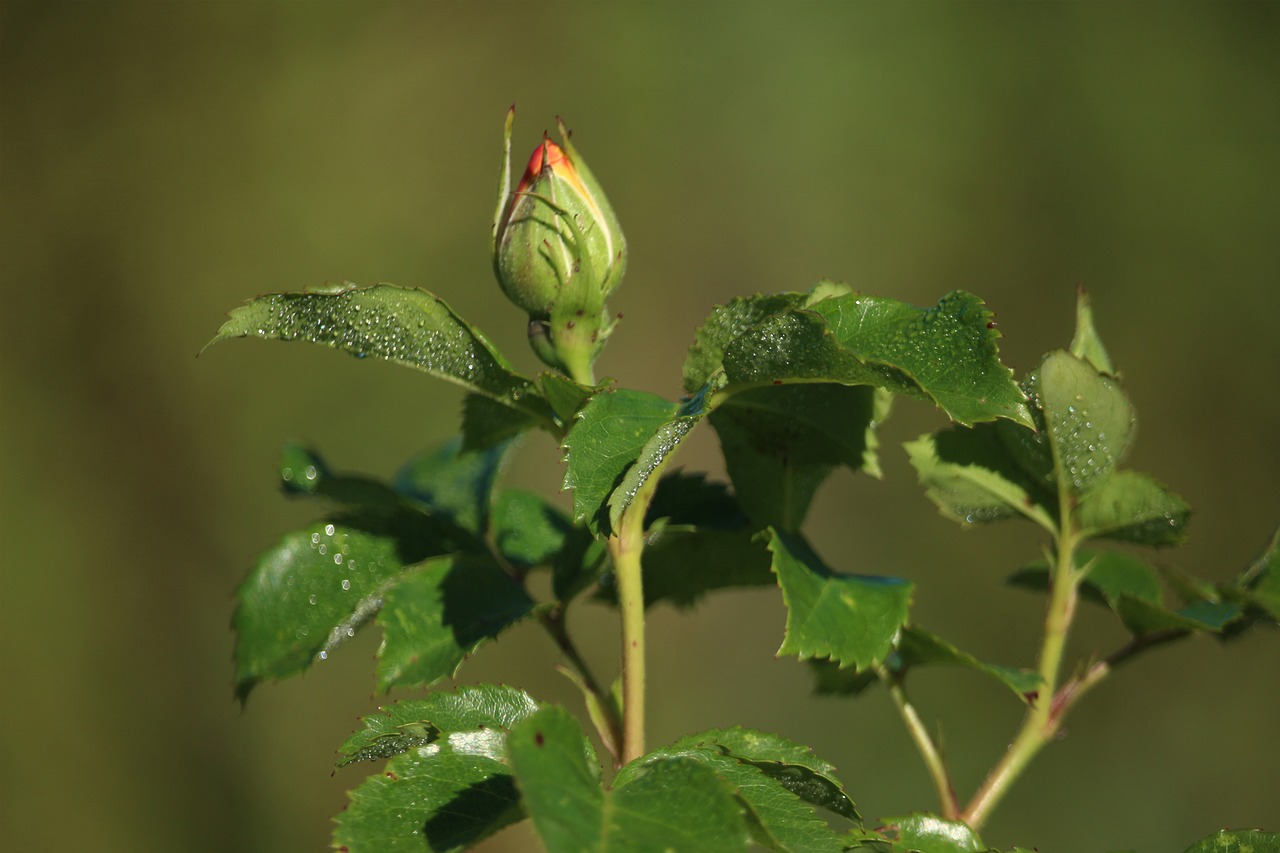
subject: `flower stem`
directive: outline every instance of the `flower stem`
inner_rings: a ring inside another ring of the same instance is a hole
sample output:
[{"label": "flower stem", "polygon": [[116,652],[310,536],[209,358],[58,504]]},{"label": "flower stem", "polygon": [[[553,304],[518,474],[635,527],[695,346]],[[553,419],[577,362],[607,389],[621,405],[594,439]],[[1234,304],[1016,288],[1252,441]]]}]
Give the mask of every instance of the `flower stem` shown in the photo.
[{"label": "flower stem", "polygon": [[1058,537],[1039,666],[1042,683],[1038,696],[1025,716],[1021,729],[999,762],[992,770],[961,816],[962,820],[975,830],[980,829],[1009,788],[1044,745],[1056,735],[1061,725],[1063,709],[1055,692],[1066,641],[1075,610],[1080,574],[1074,567],[1074,557],[1077,541],[1064,522],[1065,532]]},{"label": "flower stem", "polygon": [[589,712],[604,746],[617,759],[620,754],[620,746],[622,742],[622,723],[612,698],[599,684],[568,633],[562,604],[541,615],[541,623],[554,640],[568,663],[566,672],[585,694]]},{"label": "flower stem", "polygon": [[908,698],[901,678],[890,673],[882,667],[877,670],[882,681],[886,686],[910,735],[922,757],[935,786],[941,809],[941,816],[948,820],[955,820],[960,812],[959,802],[952,783],[941,751]]},{"label": "flower stem", "polygon": [[653,475],[639,490],[619,520],[618,528],[608,541],[617,583],[622,634],[622,664],[623,730],[621,759],[624,764],[645,754],[645,607],[642,572],[642,556],[644,545],[644,519],[659,478]]}]

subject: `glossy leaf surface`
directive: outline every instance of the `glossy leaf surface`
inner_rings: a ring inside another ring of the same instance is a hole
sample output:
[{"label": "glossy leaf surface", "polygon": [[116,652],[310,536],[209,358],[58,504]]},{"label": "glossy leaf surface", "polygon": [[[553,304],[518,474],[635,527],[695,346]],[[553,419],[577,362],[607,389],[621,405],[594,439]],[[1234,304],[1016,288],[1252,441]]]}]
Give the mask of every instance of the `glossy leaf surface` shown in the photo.
[{"label": "glossy leaf surface", "polygon": [[458,384],[549,423],[550,410],[531,381],[512,372],[509,364],[480,332],[457,316],[442,300],[425,291],[382,284],[363,288],[347,287],[327,292],[277,293],[258,297],[233,310],[211,343],[246,336],[288,341],[302,341],[330,346],[358,357],[374,357],[413,367]]},{"label": "glossy leaf surface", "polygon": [[1187,849],[1184,853],[1280,853],[1280,833],[1260,830],[1221,830],[1201,840]]}]

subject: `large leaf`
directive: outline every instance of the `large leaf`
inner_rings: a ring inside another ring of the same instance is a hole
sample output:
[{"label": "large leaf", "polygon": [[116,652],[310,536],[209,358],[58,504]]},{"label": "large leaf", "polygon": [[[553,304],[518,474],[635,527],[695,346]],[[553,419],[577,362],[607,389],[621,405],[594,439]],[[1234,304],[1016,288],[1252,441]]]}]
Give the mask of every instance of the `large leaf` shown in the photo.
[{"label": "large leaf", "polygon": [[826,658],[862,669],[883,661],[892,650],[894,637],[906,622],[913,586],[901,578],[848,575],[838,574],[825,566],[804,540],[796,536],[774,531],[770,542],[773,564],[788,612],[785,637],[778,654],[795,654],[801,659]]},{"label": "large leaf", "polygon": [[430,561],[404,574],[384,592],[383,606],[377,620],[385,635],[378,653],[377,685],[380,692],[395,687],[428,686],[442,678],[453,676],[465,658],[484,642],[533,614],[535,603],[524,589],[486,557],[462,555]]},{"label": "large leaf", "polygon": [[832,807],[845,817],[858,819],[851,802],[831,775],[829,765],[817,759],[805,748],[773,735],[742,729],[705,732],[685,738],[629,764],[620,771],[615,784],[625,784],[646,770],[652,763],[678,758],[690,759],[709,768],[730,785],[748,812],[748,821],[755,843],[772,850],[804,853],[843,850],[841,839],[813,810],[812,805]]},{"label": "large leaf", "polygon": [[210,343],[246,336],[289,341],[298,340],[330,346],[361,358],[370,356],[417,368],[527,413],[552,427],[551,411],[531,381],[512,372],[509,364],[479,331],[458,317],[443,301],[426,291],[381,284],[363,288],[351,286],[325,292],[277,293],[254,298],[233,311]]},{"label": "large leaf", "polygon": [[1026,424],[1031,423],[1024,396],[1013,381],[1010,370],[1000,363],[996,343],[999,335],[984,304],[974,295],[958,291],[946,295],[934,308],[922,309],[893,300],[852,294],[838,295],[812,303],[809,308],[776,313],[737,338],[724,351],[724,366],[732,391],[736,387],[794,382],[833,382],[871,385],[937,403],[954,421],[964,424],[1004,417]]},{"label": "large leaf", "polygon": [[874,430],[887,414],[889,399],[870,386],[848,386],[836,384],[762,386],[731,395],[712,414],[710,420],[719,435],[727,469],[740,502],[756,524],[793,532],[800,527],[817,488],[835,468],[842,465],[879,476]]},{"label": "large leaf", "polygon": [[655,433],[677,415],[678,406],[656,395],[632,390],[609,390],[596,395],[583,408],[564,442],[567,465],[564,487],[573,491],[574,521],[585,522],[594,533],[608,529],[608,500]]},{"label": "large leaf", "polygon": [[334,845],[352,853],[380,853],[384,851],[452,851],[463,850],[523,817],[518,793],[505,761],[507,731],[538,708],[524,692],[505,687],[481,686],[434,694],[423,700],[394,704],[363,720],[364,727],[343,745],[340,765],[392,756],[385,769],[349,793],[351,803],[336,819]]},{"label": "large leaf", "polygon": [[895,853],[977,853],[988,850],[977,834],[963,822],[948,820],[925,814],[912,814],[900,817],[883,818],[884,827],[877,831],[892,840],[891,850]]},{"label": "large leaf", "polygon": [[686,757],[654,761],[644,772],[616,783],[612,791],[604,792],[585,737],[576,722],[562,708],[547,707],[513,727],[508,743],[508,758],[523,798],[524,806],[547,853],[648,853],[656,850],[745,851],[748,834],[731,787],[711,769]]}]

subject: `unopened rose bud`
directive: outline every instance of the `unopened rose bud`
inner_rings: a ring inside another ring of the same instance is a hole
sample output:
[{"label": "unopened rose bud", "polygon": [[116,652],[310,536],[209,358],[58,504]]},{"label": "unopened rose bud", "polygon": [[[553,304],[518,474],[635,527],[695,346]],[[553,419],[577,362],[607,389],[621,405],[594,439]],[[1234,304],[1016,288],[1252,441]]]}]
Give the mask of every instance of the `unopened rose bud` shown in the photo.
[{"label": "unopened rose bud", "polygon": [[531,156],[523,176],[513,191],[510,187],[510,141],[513,112],[509,112],[506,125],[503,175],[493,229],[494,269],[505,295],[530,316],[530,329],[538,328],[538,340],[530,342],[541,359],[580,381],[590,381],[590,365],[612,326],[604,301],[620,283],[626,263],[626,245],[618,221],[601,188],[571,143],[563,124],[559,124],[563,145],[545,138]]}]

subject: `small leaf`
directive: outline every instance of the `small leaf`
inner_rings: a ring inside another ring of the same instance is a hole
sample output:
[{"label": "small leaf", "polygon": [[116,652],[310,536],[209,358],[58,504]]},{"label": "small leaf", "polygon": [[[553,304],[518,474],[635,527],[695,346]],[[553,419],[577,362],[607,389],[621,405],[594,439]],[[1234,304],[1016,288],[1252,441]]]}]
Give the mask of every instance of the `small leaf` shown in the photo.
[{"label": "small leaf", "polygon": [[1280,833],[1257,830],[1220,830],[1192,845],[1184,853],[1280,853]]},{"label": "small leaf", "polygon": [[531,381],[512,372],[509,364],[479,331],[461,319],[441,300],[425,291],[382,284],[364,288],[346,288],[332,292],[278,293],[258,297],[233,310],[210,344],[245,336],[288,341],[298,340],[327,345],[360,357],[370,356],[417,368],[487,396],[507,406],[521,410],[549,425],[552,421],[549,408]]},{"label": "small leaf", "polygon": [[537,382],[552,411],[557,422],[566,430],[589,399],[601,389],[582,385],[561,374],[546,372],[538,376]]},{"label": "small leaf", "polygon": [[393,687],[428,686],[455,673],[465,658],[483,643],[532,614],[535,604],[522,587],[485,557],[461,556],[432,560],[407,573],[385,591],[383,606],[377,620],[384,631],[384,639],[378,653],[377,686],[382,693]]},{"label": "small leaf", "polygon": [[913,586],[900,578],[841,575],[828,569],[801,538],[774,531],[770,542],[773,564],[788,612],[785,638],[778,654],[794,654],[803,659],[814,657],[829,658],[843,665],[853,665],[861,669],[883,661],[892,649],[894,637],[906,621]]},{"label": "small leaf", "polygon": [[562,709],[549,706],[515,726],[508,741],[509,760],[536,832],[548,853],[646,853],[653,850],[740,851],[746,849],[746,832],[739,809],[729,786],[711,770],[692,760],[675,758],[653,763],[644,773],[617,783],[611,792],[604,791],[587,742],[576,722]]},{"label": "small leaf", "polygon": [[566,515],[532,492],[516,489],[507,489],[499,494],[493,507],[490,536],[506,560],[512,564],[526,569],[541,565],[548,565],[564,547],[567,538],[572,535],[575,528]]},{"label": "small leaf", "polygon": [[1134,424],[1134,414],[1128,399],[1116,381],[1100,374],[1090,365],[1067,352],[1057,351],[1047,356],[1036,373],[1029,380],[1033,399],[1043,409],[1049,444],[1058,480],[1074,495],[1083,496],[1100,486],[1112,473],[1129,448]]},{"label": "small leaf", "polygon": [[633,464],[655,432],[676,414],[678,406],[658,396],[644,392],[623,389],[606,391],[596,395],[586,404],[564,442],[567,464],[564,487],[573,491],[574,522],[585,522],[592,532],[598,533],[607,527],[607,501],[622,479],[624,472]]},{"label": "small leaf", "polygon": [[757,525],[792,531],[799,529],[818,487],[835,468],[842,466],[879,476],[874,428],[887,416],[888,398],[869,386],[848,386],[836,384],[812,384],[754,388],[731,395],[709,418],[719,436],[726,464],[739,501]]},{"label": "small leaf", "polygon": [[1099,538],[1136,543],[1155,547],[1180,544],[1186,537],[1185,529],[1191,510],[1183,499],[1147,475],[1129,471],[1118,471],[1079,502],[1075,515],[1082,534],[1090,538]]},{"label": "small leaf", "polygon": [[[901,677],[915,667],[931,665],[949,665],[965,667],[992,678],[1009,689],[1024,703],[1032,701],[1043,682],[1041,676],[1033,670],[986,663],[971,654],[964,652],[937,636],[916,626],[905,626],[899,635],[894,652],[887,660],[887,666],[894,674]],[[880,680],[874,670],[859,671],[853,668],[841,668],[831,661],[815,661],[810,663],[815,677],[815,693],[834,695],[857,695]]]},{"label": "small leaf", "polygon": [[1011,457],[995,425],[980,424],[972,428],[959,426],[923,436],[904,445],[909,458],[930,498],[944,514],[966,525],[988,523],[1009,518],[1024,517],[1052,532],[1056,532],[1056,500],[1028,476]]},{"label": "small leaf", "polygon": [[1099,373],[1113,377],[1118,376],[1114,366],[1094,327],[1091,303],[1087,292],[1082,286],[1077,289],[1077,321],[1075,335],[1071,344],[1070,351],[1073,355],[1089,364]]},{"label": "small leaf", "polygon": [[510,443],[499,444],[482,451],[462,451],[460,439],[454,439],[439,449],[420,453],[404,465],[395,477],[395,487],[398,492],[412,497],[428,506],[433,517],[442,518],[481,538],[488,526],[489,505],[493,488]]},{"label": "small leaf", "polygon": [[893,850],[916,853],[979,853],[988,849],[975,832],[962,822],[948,820],[925,814],[913,814],[907,816],[882,819],[886,827],[879,832],[893,839]]},{"label": "small leaf", "polygon": [[755,541],[755,531],[745,527],[738,530],[720,530],[662,523],[650,529],[651,538],[642,556],[645,607],[667,600],[678,607],[691,607],[710,591],[732,587],[766,586],[774,583],[769,554],[761,542]]},{"label": "small leaf", "polygon": [[1223,587],[1223,594],[1233,600],[1238,600],[1266,613],[1272,621],[1280,621],[1280,528],[1278,528],[1261,554],[1235,579]]}]

